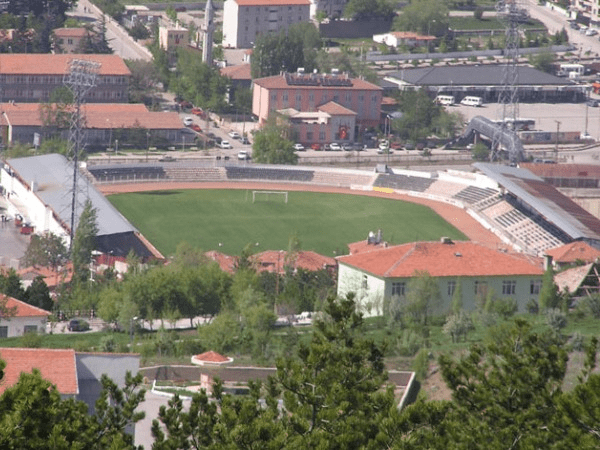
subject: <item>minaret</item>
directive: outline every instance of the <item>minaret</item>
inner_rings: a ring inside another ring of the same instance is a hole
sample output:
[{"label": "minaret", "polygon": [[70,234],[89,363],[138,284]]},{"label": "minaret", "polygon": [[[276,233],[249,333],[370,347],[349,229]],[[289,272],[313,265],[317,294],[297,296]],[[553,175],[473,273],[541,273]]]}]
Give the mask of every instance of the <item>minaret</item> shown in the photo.
[{"label": "minaret", "polygon": [[214,27],[214,9],[213,5],[212,0],[207,0],[205,11],[205,19],[204,24],[202,28],[203,36],[203,48],[202,57],[203,62],[211,66],[213,62],[212,52]]}]

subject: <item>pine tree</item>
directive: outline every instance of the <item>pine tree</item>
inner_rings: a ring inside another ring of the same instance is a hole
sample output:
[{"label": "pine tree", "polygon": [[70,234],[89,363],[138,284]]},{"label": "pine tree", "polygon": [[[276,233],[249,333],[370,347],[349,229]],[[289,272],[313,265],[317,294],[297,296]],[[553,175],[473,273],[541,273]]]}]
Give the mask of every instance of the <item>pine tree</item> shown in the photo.
[{"label": "pine tree", "polygon": [[79,282],[83,282],[88,278],[89,272],[89,267],[92,256],[92,252],[95,248],[96,238],[98,232],[97,219],[97,212],[93,207],[89,198],[86,202],[83,210],[79,217],[79,222],[73,240],[71,254],[74,275],[73,279],[75,283]]}]

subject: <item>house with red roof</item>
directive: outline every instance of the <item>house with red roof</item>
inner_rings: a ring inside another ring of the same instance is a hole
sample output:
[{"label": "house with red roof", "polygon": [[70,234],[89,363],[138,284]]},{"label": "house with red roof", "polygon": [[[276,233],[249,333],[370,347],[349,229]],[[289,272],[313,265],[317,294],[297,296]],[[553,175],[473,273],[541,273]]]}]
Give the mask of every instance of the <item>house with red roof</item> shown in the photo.
[{"label": "house with red roof", "polygon": [[600,251],[583,241],[575,241],[552,249],[546,250],[545,254],[552,257],[552,266],[558,269],[582,263],[590,263],[595,262],[600,259]]},{"label": "house with red roof", "polygon": [[290,254],[286,251],[282,250],[269,250],[252,255],[252,260],[256,268],[257,272],[265,272],[277,273],[281,275],[285,274],[287,267],[291,267],[293,270],[302,269],[309,271],[317,271],[325,269],[331,273],[335,271],[337,264],[335,259],[317,253],[313,251],[300,251]]},{"label": "house with red roof", "polygon": [[11,297],[0,294],[0,300],[8,312],[7,316],[0,318],[0,338],[13,337],[21,336],[28,332],[45,333],[47,320],[52,313],[42,309],[31,305]]},{"label": "house with red roof", "polygon": [[542,282],[543,270],[541,261],[531,259],[497,250],[472,242],[455,242],[446,238],[439,242],[417,242],[378,248],[345,256],[338,257],[338,296],[344,296],[351,291],[355,293],[361,310],[366,316],[384,315],[388,299],[395,297],[403,298],[407,295],[411,281],[417,272],[426,272],[437,280],[442,301],[438,313],[449,311],[454,292],[460,282],[464,308],[468,310],[475,310],[477,297],[485,296],[492,288],[498,298],[511,298],[516,300],[520,311],[524,311],[529,300],[538,298]]}]

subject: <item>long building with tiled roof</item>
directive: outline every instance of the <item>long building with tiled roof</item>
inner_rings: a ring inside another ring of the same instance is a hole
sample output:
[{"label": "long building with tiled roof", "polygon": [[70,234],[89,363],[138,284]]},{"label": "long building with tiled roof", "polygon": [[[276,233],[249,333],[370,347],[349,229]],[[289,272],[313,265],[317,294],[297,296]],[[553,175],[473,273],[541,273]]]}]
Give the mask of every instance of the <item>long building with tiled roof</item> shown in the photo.
[{"label": "long building with tiled roof", "polygon": [[458,284],[461,284],[464,309],[471,310],[475,308],[477,298],[484,296],[492,289],[498,298],[511,298],[516,300],[520,311],[524,311],[529,299],[537,299],[541,285],[543,270],[540,260],[506,253],[472,242],[455,242],[445,239],[439,242],[417,242],[388,247],[384,246],[371,251],[338,257],[338,295],[343,296],[350,292],[355,292],[362,310],[369,315],[384,315],[387,299],[406,296],[410,288],[410,282],[417,274],[426,272],[437,281],[441,299],[437,312],[443,312],[449,310],[453,296]]},{"label": "long building with tiled roof", "polygon": [[63,85],[63,78],[69,71],[70,63],[73,59],[94,61],[100,64],[96,85],[86,93],[85,102],[128,102],[128,90],[131,73],[122,59],[116,55],[93,54],[0,54],[0,83],[3,89],[3,100],[18,102],[41,102],[48,101],[52,92]]}]

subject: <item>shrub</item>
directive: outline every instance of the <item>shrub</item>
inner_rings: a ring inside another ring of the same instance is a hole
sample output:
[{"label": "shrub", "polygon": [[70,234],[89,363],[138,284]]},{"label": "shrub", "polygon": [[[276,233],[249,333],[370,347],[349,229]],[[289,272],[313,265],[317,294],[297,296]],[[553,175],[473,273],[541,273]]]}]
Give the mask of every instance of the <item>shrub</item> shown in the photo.
[{"label": "shrub", "polygon": [[429,369],[429,352],[424,349],[419,350],[414,359],[412,364],[412,368],[415,373],[417,380],[423,381],[427,376]]},{"label": "shrub", "polygon": [[447,319],[445,324],[443,327],[443,332],[446,334],[451,336],[453,342],[459,342],[462,336],[466,342],[467,334],[474,329],[473,321],[470,316],[469,316],[463,312],[459,312],[458,314],[450,315]]},{"label": "shrub", "polygon": [[493,307],[495,312],[506,320],[513,316],[517,312],[518,308],[517,303],[515,299],[509,298],[511,299],[500,299],[495,301]]},{"label": "shrub", "polygon": [[526,308],[528,313],[533,314],[538,314],[539,312],[539,306],[536,300],[532,298],[528,301]]},{"label": "shrub", "polygon": [[42,337],[36,332],[26,332],[21,339],[21,345],[26,348],[40,348],[42,344]]},{"label": "shrub", "polygon": [[557,308],[552,308],[547,311],[546,316],[546,322],[549,327],[557,334],[559,334],[561,330],[567,326],[567,321],[566,314]]},{"label": "shrub", "polygon": [[569,341],[569,345],[572,351],[576,351],[580,352],[585,350],[585,340],[583,336],[578,332],[575,332],[572,336]]},{"label": "shrub", "polygon": [[111,353],[115,351],[116,347],[116,342],[113,336],[108,335],[103,337],[102,338],[100,342],[100,349],[102,352],[106,352]]},{"label": "shrub", "polygon": [[582,310],[587,316],[591,316],[596,319],[600,318],[600,296],[594,295],[595,296],[590,296],[579,301],[578,308]]}]

